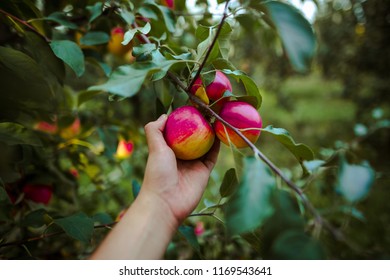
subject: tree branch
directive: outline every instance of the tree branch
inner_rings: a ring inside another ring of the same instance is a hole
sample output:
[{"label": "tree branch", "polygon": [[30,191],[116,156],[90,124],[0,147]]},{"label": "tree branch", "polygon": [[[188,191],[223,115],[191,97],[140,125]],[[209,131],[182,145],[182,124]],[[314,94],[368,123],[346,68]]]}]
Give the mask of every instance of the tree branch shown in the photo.
[{"label": "tree branch", "polygon": [[[65,231],[58,231],[53,233],[38,235],[40,236],[32,237],[27,239],[16,241],[0,244],[0,248],[12,246],[18,246],[23,245],[30,242],[37,241],[55,236],[60,235],[65,233]],[[113,222],[111,223],[99,225],[94,226],[94,229],[105,228],[110,228],[116,224],[118,222]]]},{"label": "tree branch", "polygon": [[206,53],[202,63],[199,67],[195,75],[189,84],[186,91],[189,91],[193,86],[195,82],[200,75],[203,68],[204,68],[207,61],[217,41],[222,28],[225,21],[228,16],[228,13],[227,13],[230,0],[227,0],[225,4],[224,12],[221,21],[218,26],[218,28],[212,42],[211,43]]},{"label": "tree branch", "polygon": [[51,42],[51,40],[47,37],[42,34],[26,21],[19,18],[7,12],[2,9],[0,9],[0,13],[4,14],[5,16],[9,17],[25,26],[41,37],[44,38],[47,43]]}]

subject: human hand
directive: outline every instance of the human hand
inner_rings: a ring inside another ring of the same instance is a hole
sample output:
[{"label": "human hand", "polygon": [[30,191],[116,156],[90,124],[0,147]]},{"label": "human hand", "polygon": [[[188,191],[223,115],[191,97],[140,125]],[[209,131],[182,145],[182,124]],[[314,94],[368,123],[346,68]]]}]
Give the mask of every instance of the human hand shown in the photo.
[{"label": "human hand", "polygon": [[201,158],[196,160],[186,161],[176,159],[175,155],[171,148],[166,144],[163,134],[164,127],[167,119],[167,115],[162,115],[158,120],[148,123],[145,128],[149,151],[149,155],[145,172],[144,181],[142,186],[140,195],[144,195],[155,196],[158,201],[166,205],[170,210],[172,217],[178,225],[194,210],[199,202],[207,184],[211,172],[217,160],[219,149],[219,140],[217,139],[209,152]]}]

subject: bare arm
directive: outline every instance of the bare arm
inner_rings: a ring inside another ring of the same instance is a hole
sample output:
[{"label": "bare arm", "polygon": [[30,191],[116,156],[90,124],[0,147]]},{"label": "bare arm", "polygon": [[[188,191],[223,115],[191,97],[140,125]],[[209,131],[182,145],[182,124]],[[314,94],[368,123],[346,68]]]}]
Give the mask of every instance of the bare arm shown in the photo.
[{"label": "bare arm", "polygon": [[166,115],[162,115],[157,121],[147,124],[145,128],[149,151],[149,155],[144,178],[140,193],[119,223],[115,226],[95,252],[91,255],[91,259],[158,259],[163,257],[165,250],[180,224],[195,208],[199,202],[206,186],[211,172],[216,162],[219,149],[218,140],[208,154],[199,160],[187,161],[177,160],[172,150],[167,145],[162,134],[166,121]]}]

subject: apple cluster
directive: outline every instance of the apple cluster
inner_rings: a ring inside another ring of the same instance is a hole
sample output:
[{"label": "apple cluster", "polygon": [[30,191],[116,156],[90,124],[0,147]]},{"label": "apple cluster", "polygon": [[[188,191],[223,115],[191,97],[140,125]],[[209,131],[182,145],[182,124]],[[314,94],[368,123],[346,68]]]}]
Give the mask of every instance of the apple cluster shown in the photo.
[{"label": "apple cluster", "polygon": [[[216,136],[220,141],[229,146],[231,144],[238,148],[243,148],[249,145],[233,130],[217,119],[212,123],[207,120],[197,107],[190,105],[185,105],[174,110],[168,117],[164,131],[164,137],[168,145],[174,152],[178,159],[187,160],[193,160],[201,157],[209,151],[213,144]],[[259,137],[262,124],[262,119],[256,108],[247,102],[234,100],[230,97],[223,97],[226,91],[232,92],[232,87],[228,78],[220,71],[216,71],[215,79],[205,87],[201,78],[197,79],[190,91],[208,105],[209,103],[222,119],[240,131],[251,143],[255,143]]]}]

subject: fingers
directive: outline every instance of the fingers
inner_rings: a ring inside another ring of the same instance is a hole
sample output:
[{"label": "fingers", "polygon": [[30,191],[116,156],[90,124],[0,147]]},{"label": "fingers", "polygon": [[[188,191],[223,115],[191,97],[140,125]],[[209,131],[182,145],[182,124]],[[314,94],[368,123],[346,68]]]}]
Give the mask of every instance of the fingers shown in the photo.
[{"label": "fingers", "polygon": [[149,123],[145,125],[145,130],[149,152],[152,153],[163,149],[167,147],[163,134],[163,132],[167,118],[167,114],[162,114],[157,120],[153,122],[149,122]]},{"label": "fingers", "polygon": [[211,172],[215,165],[218,157],[220,146],[220,142],[217,138],[210,150],[205,156],[203,160],[202,160],[204,164],[208,169]]}]

